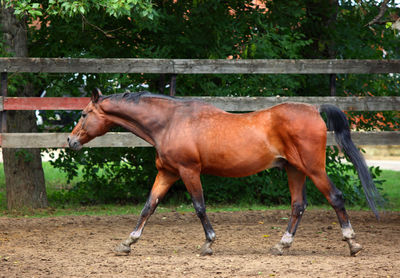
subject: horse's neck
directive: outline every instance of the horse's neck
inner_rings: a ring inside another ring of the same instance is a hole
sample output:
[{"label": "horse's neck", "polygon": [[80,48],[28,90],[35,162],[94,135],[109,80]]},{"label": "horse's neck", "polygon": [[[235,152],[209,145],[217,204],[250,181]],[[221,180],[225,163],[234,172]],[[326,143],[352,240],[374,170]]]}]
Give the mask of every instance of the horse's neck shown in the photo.
[{"label": "horse's neck", "polygon": [[125,102],[115,103],[109,102],[102,105],[103,110],[114,124],[121,126],[135,134],[151,144],[156,145],[157,136],[166,125],[166,121],[168,121],[171,108],[167,103],[163,103],[160,105],[152,104],[142,100],[140,103],[130,102]]}]

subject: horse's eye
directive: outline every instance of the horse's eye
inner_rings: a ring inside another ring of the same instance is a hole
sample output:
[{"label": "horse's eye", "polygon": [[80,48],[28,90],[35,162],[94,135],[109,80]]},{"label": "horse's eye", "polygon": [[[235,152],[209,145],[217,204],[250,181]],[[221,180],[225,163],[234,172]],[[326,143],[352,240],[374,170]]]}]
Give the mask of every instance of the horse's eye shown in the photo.
[{"label": "horse's eye", "polygon": [[82,118],[85,118],[87,115],[87,113],[83,113],[81,114]]}]

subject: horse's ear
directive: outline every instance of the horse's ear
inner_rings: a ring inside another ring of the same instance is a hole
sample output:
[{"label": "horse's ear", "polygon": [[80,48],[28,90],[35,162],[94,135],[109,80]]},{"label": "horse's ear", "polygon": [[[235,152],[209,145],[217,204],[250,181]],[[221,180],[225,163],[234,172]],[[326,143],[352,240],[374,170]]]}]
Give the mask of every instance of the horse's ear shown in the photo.
[{"label": "horse's ear", "polygon": [[97,103],[99,99],[99,98],[102,94],[99,88],[96,88],[92,90],[92,93],[91,100],[93,103]]}]

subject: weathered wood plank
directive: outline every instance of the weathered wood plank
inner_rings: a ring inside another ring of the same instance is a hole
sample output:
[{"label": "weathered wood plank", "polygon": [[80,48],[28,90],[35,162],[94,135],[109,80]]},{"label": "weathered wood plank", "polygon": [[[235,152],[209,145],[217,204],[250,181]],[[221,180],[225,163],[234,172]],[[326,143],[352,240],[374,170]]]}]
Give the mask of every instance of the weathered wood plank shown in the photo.
[{"label": "weathered wood plank", "polygon": [[332,104],[337,106],[344,111],[400,111],[400,97],[194,97],[197,99],[207,102],[227,111],[254,111],[270,107],[274,105],[286,102],[296,102],[307,103],[315,105],[326,104]]},{"label": "weathered wood plank", "polygon": [[0,72],[37,72],[60,73],[159,73],[182,74],[325,74],[356,73],[360,74],[383,73],[400,73],[400,60],[346,60],[326,59],[322,60],[314,59],[301,59],[297,60],[283,59],[259,59],[233,60],[219,59],[215,60],[205,59],[135,59],[125,58],[121,59],[115,58],[101,59],[79,58],[30,58],[4,57],[0,59]]},{"label": "weathered wood plank", "polygon": [[[3,148],[67,148],[67,138],[70,133],[1,133],[2,140],[1,140]],[[84,146],[86,147],[141,147],[150,146],[148,143],[129,132],[110,132],[105,135],[96,138]]]},{"label": "weathered wood plank", "polygon": [[[400,97],[188,97],[187,99],[191,98],[209,103],[227,111],[253,111],[267,108],[280,103],[287,102],[298,102],[307,103],[315,105],[322,104],[333,104],[346,111],[400,111]],[[17,98],[5,98],[4,102],[0,96],[0,111],[6,110],[82,110],[90,100],[87,98],[51,98],[53,97],[38,98],[34,97],[26,98],[21,97]]]},{"label": "weathered wood plank", "polygon": [[[352,139],[356,145],[400,145],[400,131],[376,131],[360,132],[356,132],[351,132]],[[328,132],[327,145],[337,145],[334,137],[333,132]]]},{"label": "weathered wood plank", "polygon": [[[0,134],[0,138],[1,147],[6,148],[66,148],[68,133],[4,133]],[[150,146],[148,143],[130,133],[126,132],[116,133],[110,132],[103,136],[99,137],[88,143],[85,147],[146,147]],[[352,132],[352,138],[356,145],[400,145],[400,131],[394,132]],[[336,145],[332,133],[328,132],[327,145]]]},{"label": "weathered wood plank", "polygon": [[90,101],[90,97],[46,97],[42,98],[38,97],[8,97],[4,99],[4,105],[3,103],[4,110],[82,110]]},{"label": "weathered wood plank", "polygon": [[[2,72],[1,75],[1,85],[0,83],[1,89],[1,94],[0,94],[2,98],[6,97],[8,94],[8,74],[4,72]],[[2,109],[0,115],[0,132],[7,132],[7,114],[2,108],[3,108],[3,104],[1,104],[1,109]]]}]

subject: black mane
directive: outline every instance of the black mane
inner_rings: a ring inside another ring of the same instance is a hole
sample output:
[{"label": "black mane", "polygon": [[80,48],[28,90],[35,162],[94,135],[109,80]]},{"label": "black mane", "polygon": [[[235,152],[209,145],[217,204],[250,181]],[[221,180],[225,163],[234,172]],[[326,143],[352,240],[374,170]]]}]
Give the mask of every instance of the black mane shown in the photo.
[{"label": "black mane", "polygon": [[162,95],[158,94],[154,94],[150,92],[146,91],[141,91],[134,93],[128,92],[103,96],[102,99],[108,99],[116,101],[120,101],[133,102],[137,103],[143,98],[159,98],[176,101],[183,101],[181,100],[171,96]]}]

